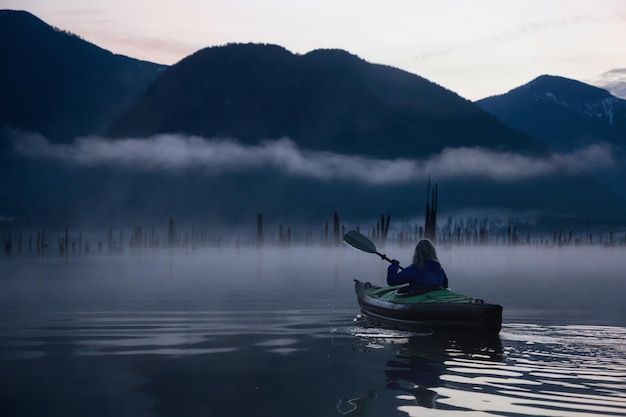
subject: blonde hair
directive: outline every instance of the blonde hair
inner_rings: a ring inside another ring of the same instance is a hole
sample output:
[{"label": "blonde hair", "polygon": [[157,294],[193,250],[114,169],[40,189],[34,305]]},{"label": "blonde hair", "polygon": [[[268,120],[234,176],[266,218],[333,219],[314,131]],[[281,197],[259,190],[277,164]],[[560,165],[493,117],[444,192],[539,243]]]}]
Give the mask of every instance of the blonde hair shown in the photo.
[{"label": "blonde hair", "polygon": [[415,250],[413,258],[413,264],[417,265],[421,269],[424,265],[424,260],[430,260],[439,263],[436,250],[434,244],[428,239],[421,239],[417,244]]}]

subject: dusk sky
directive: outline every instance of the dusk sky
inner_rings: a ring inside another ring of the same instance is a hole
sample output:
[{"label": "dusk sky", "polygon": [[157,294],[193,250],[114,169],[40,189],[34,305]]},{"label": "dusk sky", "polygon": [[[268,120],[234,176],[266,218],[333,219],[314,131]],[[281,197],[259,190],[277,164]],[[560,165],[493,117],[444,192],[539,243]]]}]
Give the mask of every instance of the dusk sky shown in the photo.
[{"label": "dusk sky", "polygon": [[82,0],[0,0],[0,8],[26,10],[52,25],[76,34],[88,41],[116,53],[164,64],[173,64],[201,48],[235,42],[271,43],[280,45],[295,53],[304,53],[321,48],[337,48],[344,49],[368,61],[397,67],[422,76],[471,100],[506,92],[542,74],[560,75],[586,82],[611,69],[626,68],[626,0],[437,0],[392,0],[385,2],[342,0],[306,2],[283,0],[254,1],[250,0],[213,1],[209,0],[114,0],[86,2]]}]

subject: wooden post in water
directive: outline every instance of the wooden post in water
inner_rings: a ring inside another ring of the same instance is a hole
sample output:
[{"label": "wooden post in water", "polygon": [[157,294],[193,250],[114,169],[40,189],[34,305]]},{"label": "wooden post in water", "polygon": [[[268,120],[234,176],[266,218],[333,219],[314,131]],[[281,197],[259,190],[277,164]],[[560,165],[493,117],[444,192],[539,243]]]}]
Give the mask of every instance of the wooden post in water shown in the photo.
[{"label": "wooden post in water", "polygon": [[257,216],[257,240],[256,238],[257,248],[261,248],[264,244],[263,227],[263,219],[262,214],[258,213]]},{"label": "wooden post in water", "polygon": [[329,226],[328,222],[325,222],[325,224],[323,236],[324,236],[323,241],[323,242],[326,246],[328,243],[329,230]]},{"label": "wooden post in water", "polygon": [[341,242],[341,237],[339,232],[340,230],[340,226],[338,214],[335,210],[333,218],[333,236],[334,240],[337,245]]},{"label": "wooden post in water", "polygon": [[9,231],[6,238],[5,239],[4,251],[6,256],[9,257],[11,256],[12,248],[11,236],[11,232]]},{"label": "wooden post in water", "polygon": [[119,234],[119,240],[118,245],[117,252],[121,252],[120,253],[124,251],[124,238],[123,229],[120,229]]},{"label": "wooden post in water", "polygon": [[107,238],[107,243],[110,255],[113,251],[112,230],[112,226],[110,226]]},{"label": "wooden post in water", "polygon": [[173,216],[169,218],[168,227],[168,246],[172,249],[175,245],[176,238],[175,233],[175,229]]},{"label": "wooden post in water", "polygon": [[374,238],[378,240],[382,244],[384,244],[387,238],[390,221],[390,217],[389,214],[385,220],[385,215],[381,213],[380,220],[377,221],[376,226],[372,233]]},{"label": "wooden post in water", "polygon": [[[438,189],[438,184],[436,183],[432,190],[432,195],[430,188],[430,177],[429,179],[427,193],[426,211],[425,216],[424,237],[429,239],[434,242],[436,242],[436,225],[437,211]],[[431,200],[429,204],[429,196]]]}]

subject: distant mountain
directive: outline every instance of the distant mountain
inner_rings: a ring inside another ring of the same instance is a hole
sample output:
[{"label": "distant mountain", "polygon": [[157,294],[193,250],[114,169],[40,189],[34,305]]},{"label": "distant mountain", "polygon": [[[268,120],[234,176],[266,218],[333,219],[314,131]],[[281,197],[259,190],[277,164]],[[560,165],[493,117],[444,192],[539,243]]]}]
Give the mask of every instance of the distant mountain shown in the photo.
[{"label": "distant mountain", "polygon": [[55,142],[67,142],[77,136],[100,133],[107,127],[132,103],[138,99],[165,68],[165,66],[117,55],[87,42],[76,36],[52,27],[26,11],[0,10],[0,54],[2,61],[0,68],[0,125],[38,132]]},{"label": "distant mountain", "polygon": [[[459,161],[449,158],[443,170],[455,171],[460,164],[479,174],[441,177],[439,207],[442,212],[486,207],[526,213],[578,224],[589,215],[601,217],[610,225],[623,220],[624,202],[583,173],[562,175],[558,169],[549,174],[510,180],[480,175],[493,167],[514,177],[538,160],[541,167],[552,163],[548,146],[518,130],[508,127],[469,101],[418,76],[386,66],[368,63],[342,50],[318,50],[300,56],[273,45],[241,44],[203,49],[168,68],[115,55],[48,26],[25,12],[3,12],[0,26],[5,55],[15,57],[10,64],[0,66],[0,85],[3,89],[0,123],[42,133],[53,145],[41,139],[33,146],[43,146],[52,156],[27,157],[13,149],[0,155],[0,223],[9,218],[11,227],[58,226],[83,223],[95,228],[111,225],[157,225],[172,215],[182,222],[202,224],[215,228],[228,224],[252,223],[261,212],[268,222],[319,225],[337,210],[342,219],[356,221],[377,218],[383,211],[398,220],[422,216],[428,175],[405,182],[370,183],[338,176],[327,178],[294,174],[281,163],[300,164],[324,177],[323,170],[346,169],[363,177],[378,175],[372,164],[405,179],[407,160],[430,160],[435,165],[452,149]],[[160,157],[165,153],[201,160],[210,151],[196,152],[214,138],[236,138],[242,145],[257,145],[265,139],[290,138],[294,146],[271,151],[278,164],[264,162],[255,166],[255,153],[244,148],[245,166],[215,170],[208,163],[162,170]],[[168,132],[202,136],[206,139],[183,140],[187,148],[160,147],[146,152],[156,159],[149,168],[116,164],[114,158],[133,159],[133,150],[152,142],[149,136]],[[105,162],[94,166],[66,163],[61,159],[86,151]],[[0,132],[0,142],[29,144],[29,136]],[[103,132],[112,139],[91,138],[98,143],[81,148],[87,141],[73,142],[73,137]],[[397,172],[392,161],[398,158],[406,159]],[[295,147],[300,152],[294,160],[289,152]],[[511,163],[494,160],[500,155]],[[107,130],[102,127],[117,117]]]},{"label": "distant mountain", "polygon": [[593,79],[588,83],[607,90],[613,95],[622,99],[626,99],[626,68],[622,68],[620,69],[613,69],[604,73]]},{"label": "distant mountain", "polygon": [[372,64],[342,50],[318,50],[302,55],[296,55],[279,46],[255,44],[231,44],[201,50],[167,69],[139,101],[126,112],[107,133],[115,137],[143,137],[161,133],[174,132],[200,136],[234,138],[244,143],[257,143],[263,139],[291,138],[302,148],[383,157],[424,156],[441,151],[444,147],[477,146],[492,149],[528,152],[542,152],[546,149],[534,140],[501,124],[469,101],[421,77],[387,66]]},{"label": "distant mountain", "polygon": [[613,96],[606,90],[563,77],[543,75],[524,85],[514,89],[505,94],[486,98],[475,102],[481,108],[495,116],[502,122],[531,136],[543,141],[555,149],[561,151],[568,151],[594,143],[605,142],[622,147],[626,147],[626,101]]},{"label": "distant mountain", "polygon": [[597,173],[596,177],[618,195],[626,200],[626,112],[626,101],[613,96],[606,90],[577,81],[560,77],[544,75],[503,95],[486,98],[477,102],[480,107],[508,125],[543,141],[556,150],[568,152],[588,145],[602,143],[611,145],[616,166],[604,172]]}]

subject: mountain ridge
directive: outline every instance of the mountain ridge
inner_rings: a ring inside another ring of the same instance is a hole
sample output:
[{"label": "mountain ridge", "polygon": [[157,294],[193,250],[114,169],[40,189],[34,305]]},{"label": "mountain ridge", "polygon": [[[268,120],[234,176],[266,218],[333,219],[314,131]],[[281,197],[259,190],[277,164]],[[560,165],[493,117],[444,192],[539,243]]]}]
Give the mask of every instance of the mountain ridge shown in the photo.
[{"label": "mountain ridge", "polygon": [[539,139],[558,151],[568,151],[600,141],[623,147],[626,143],[626,101],[613,96],[607,90],[563,77],[543,75],[504,94],[478,100],[476,104],[506,124],[527,134]]},{"label": "mountain ridge", "polygon": [[[62,156],[79,154],[86,140],[106,157],[130,157],[127,146],[166,132],[183,135],[183,141],[207,145],[214,138],[234,139],[241,145],[238,149],[257,151],[264,139],[289,138],[299,150],[296,163],[308,164],[312,153],[320,160],[331,159],[363,175],[377,176],[371,161],[385,167],[400,160],[439,161],[447,150],[487,149],[491,159],[469,160],[479,172],[501,154],[516,167],[516,162],[550,164],[552,153],[547,145],[507,126],[466,99],[419,76],[388,66],[369,63],[343,50],[317,50],[298,56],[277,45],[237,44],[202,49],[169,68],[133,60],[129,74],[137,76],[135,64],[149,68],[139,75],[143,88],[124,92],[127,106],[104,95],[105,100],[94,100],[94,79],[75,79],[76,67],[93,69],[97,59],[113,57],[109,52],[33,20],[37,26],[45,29],[45,52],[57,60],[42,59],[28,47],[23,52],[15,45],[27,45],[5,37],[0,43],[18,57],[37,59],[55,70],[43,81],[46,88],[32,88],[33,77],[24,77],[31,99],[43,113],[29,113],[34,119],[20,127],[42,133],[38,143],[57,157],[30,157],[14,152],[1,152],[0,203],[3,218],[19,218],[31,223],[66,222],[81,219],[130,222],[173,216],[193,222],[212,221],[236,222],[255,218],[257,213],[292,221],[319,222],[335,210],[345,218],[372,218],[385,211],[397,218],[421,216],[427,179],[375,185],[345,179],[321,181],[314,176],[302,177],[273,165],[241,171],[227,169],[208,176],[199,168],[170,171],[135,170],[108,162],[89,166],[67,163]],[[511,181],[467,175],[441,181],[440,209],[445,212],[468,207],[504,208],[569,219],[602,213],[607,219],[623,219],[624,203],[581,171],[565,174],[547,167],[554,175]],[[108,109],[123,115],[111,127],[99,129],[112,115],[100,107],[88,124],[77,108],[106,102],[112,106]],[[111,77],[103,92],[117,94],[120,77]],[[66,41],[87,49],[87,54],[66,54]],[[43,67],[23,64],[13,67],[18,76]],[[95,65],[98,75],[109,74],[102,65]],[[315,165],[311,169],[325,169],[325,162]],[[47,39],[61,39],[61,47]],[[160,148],[159,152],[173,152],[172,148]],[[353,169],[349,162],[360,161]]]},{"label": "mountain ridge", "polygon": [[0,97],[0,125],[37,132],[56,142],[68,142],[79,136],[102,133],[120,113],[140,96],[165,67],[161,65],[114,54],[84,40],[78,36],[51,26],[26,11],[0,10],[0,55],[6,58],[0,68],[0,90],[4,92]]},{"label": "mountain ridge", "polygon": [[615,68],[601,74],[593,79],[588,81],[589,83],[598,87],[603,88],[611,92],[612,95],[622,99],[626,99],[626,68]]},{"label": "mountain ridge", "polygon": [[303,55],[296,55],[279,46],[248,43],[206,48],[196,52],[166,70],[136,103],[106,133],[114,137],[143,137],[163,133],[181,133],[209,138],[226,137],[252,144],[264,139],[291,138],[303,148],[388,157],[397,156],[424,156],[440,151],[447,146],[482,146],[486,148],[541,153],[547,150],[533,139],[500,124],[469,101],[423,78],[392,67],[369,63],[347,52],[338,50],[316,50]]},{"label": "mountain ridge", "polygon": [[585,147],[594,146],[609,147],[615,162],[609,170],[594,175],[624,200],[626,197],[626,190],[623,185],[626,180],[626,126],[626,100],[615,97],[607,90],[567,78],[543,75],[502,95],[494,96],[478,101],[479,106],[513,128],[518,129],[541,140],[557,151],[564,152],[572,152]]}]

